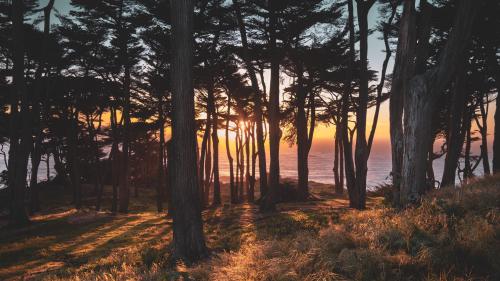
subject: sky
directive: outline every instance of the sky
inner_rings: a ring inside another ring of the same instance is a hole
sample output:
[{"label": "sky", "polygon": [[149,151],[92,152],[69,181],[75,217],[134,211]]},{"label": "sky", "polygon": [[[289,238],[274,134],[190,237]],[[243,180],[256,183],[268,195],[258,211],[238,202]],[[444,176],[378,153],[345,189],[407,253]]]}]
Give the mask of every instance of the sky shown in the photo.
[{"label": "sky", "polygon": [[[389,146],[390,142],[389,125],[389,104],[387,101],[382,104],[373,147],[374,152],[386,153],[390,152]],[[385,48],[380,32],[375,32],[369,37],[368,44],[368,53],[369,67],[374,70],[380,72],[385,55],[384,50]],[[323,125],[319,125],[316,129],[313,143],[312,150],[317,152],[326,151],[331,151],[333,147],[334,128]],[[370,11],[368,17],[370,29],[374,27],[380,19],[378,8],[378,4],[375,4]],[[60,14],[67,14],[70,9],[70,0],[55,0],[55,7]],[[488,139],[491,148],[492,138],[492,134],[494,126],[493,117],[495,110],[495,105],[491,103],[488,121],[489,134]],[[373,118],[373,110],[369,109],[367,133],[369,132]],[[390,60],[388,67],[388,73],[392,73],[394,56]],[[282,150],[293,149],[289,148],[288,144],[282,144]],[[46,4],[49,0],[39,0],[42,6]],[[281,85],[282,90],[286,85]]]}]

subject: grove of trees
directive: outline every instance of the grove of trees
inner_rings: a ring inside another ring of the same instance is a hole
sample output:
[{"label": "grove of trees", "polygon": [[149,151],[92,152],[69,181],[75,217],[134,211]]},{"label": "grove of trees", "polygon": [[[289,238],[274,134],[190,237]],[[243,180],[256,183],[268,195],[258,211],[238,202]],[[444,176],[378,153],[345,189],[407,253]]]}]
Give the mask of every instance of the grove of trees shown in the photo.
[{"label": "grove of trees", "polygon": [[[15,226],[29,223],[30,215],[42,209],[39,168],[42,162],[57,175],[47,179],[71,191],[73,205],[80,209],[88,201],[98,210],[107,208],[116,213],[128,213],[131,196],[140,196],[140,188],[149,188],[155,192],[158,212],[166,210],[173,219],[174,254],[178,259],[195,260],[208,254],[203,235],[202,210],[228,203],[255,202],[262,212],[275,211],[277,203],[287,200],[310,200],[308,159],[317,125],[329,124],[334,145],[333,174],[336,193],[347,192],[351,208],[366,209],[368,163],[383,102],[389,102],[392,172],[393,206],[404,208],[418,203],[422,195],[438,186],[447,187],[474,177],[480,164],[485,174],[500,173],[500,103],[497,97],[500,83],[500,2],[495,0],[245,0],[70,0],[68,13],[58,12],[57,1],[14,0],[0,2],[0,143],[7,172],[0,174],[7,190],[9,221]],[[282,184],[280,172],[280,147],[284,141],[297,146],[297,185],[293,190]],[[381,35],[385,53],[381,69],[373,69],[367,55],[376,34]],[[229,202],[224,202],[220,158],[228,158]],[[442,178],[435,178],[433,160],[445,158]],[[103,195],[109,186],[112,197],[110,206],[103,206]],[[494,103],[496,107],[493,129],[487,121]],[[470,146],[475,142],[480,142],[480,152],[476,156]],[[493,131],[493,147],[488,147],[488,136]],[[444,140],[440,152],[435,149],[437,140]]]}]

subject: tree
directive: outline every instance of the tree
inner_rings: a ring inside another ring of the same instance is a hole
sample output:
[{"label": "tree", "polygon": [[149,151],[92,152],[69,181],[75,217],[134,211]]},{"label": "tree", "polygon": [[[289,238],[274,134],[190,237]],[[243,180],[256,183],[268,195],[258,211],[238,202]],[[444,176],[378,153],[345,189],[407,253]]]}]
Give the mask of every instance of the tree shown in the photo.
[{"label": "tree", "polygon": [[[26,196],[27,192],[26,187],[27,167],[31,144],[31,125],[29,105],[29,96],[26,87],[24,75],[25,68],[24,65],[25,45],[24,30],[24,20],[25,6],[22,0],[14,0],[12,3],[12,42],[13,64],[13,91],[11,101],[11,120],[9,141],[10,145],[9,154],[9,163],[8,184],[11,194],[10,225],[23,225],[29,222],[26,206]],[[20,111],[17,110],[20,105]]]},{"label": "tree", "polygon": [[263,117],[262,92],[259,87],[255,69],[250,57],[249,45],[247,37],[246,26],[241,11],[239,1],[233,0],[236,15],[242,44],[242,57],[247,71],[250,78],[252,88],[254,92],[255,100],[255,118],[256,130],[257,150],[259,162],[259,181],[261,194],[265,194],[268,188],[268,184],[265,149],[263,127],[264,118]]},{"label": "tree", "polygon": [[[401,188],[400,193],[400,204],[406,205],[417,201],[426,189],[426,159],[431,130],[428,125],[430,122],[436,107],[436,98],[446,87],[452,78],[457,65],[463,57],[463,53],[468,44],[478,4],[470,0],[463,0],[458,6],[453,27],[446,44],[442,50],[438,64],[433,68],[421,73],[412,76],[404,100],[404,145]],[[405,60],[412,60],[406,56]]]},{"label": "tree", "polygon": [[174,258],[193,261],[207,255],[204,238],[198,182],[196,147],[196,137],[194,117],[194,94],[192,77],[193,57],[193,22],[194,0],[179,1],[171,0],[171,7],[172,29],[173,41],[172,72],[171,77],[173,110],[172,127],[173,149],[173,159],[176,166],[172,189],[173,200],[173,224]]},{"label": "tree", "polygon": [[268,0],[269,18],[269,46],[270,56],[270,79],[269,102],[269,137],[270,155],[269,182],[268,191],[263,199],[260,207],[262,211],[274,211],[277,198],[279,191],[280,174],[279,155],[279,149],[281,136],[280,121],[280,104],[279,89],[280,63],[281,59],[277,44],[278,13],[280,9],[280,5],[277,0]]}]

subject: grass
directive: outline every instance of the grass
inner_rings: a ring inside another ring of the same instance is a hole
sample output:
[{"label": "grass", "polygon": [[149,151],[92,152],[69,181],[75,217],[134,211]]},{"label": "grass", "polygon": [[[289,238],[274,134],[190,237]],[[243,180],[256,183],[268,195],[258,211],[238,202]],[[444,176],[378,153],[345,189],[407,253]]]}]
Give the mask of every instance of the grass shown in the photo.
[{"label": "grass", "polygon": [[33,280],[275,280],[500,280],[500,178],[489,177],[472,183],[460,189],[442,189],[429,194],[419,207],[398,211],[385,206],[381,197],[369,198],[369,209],[365,211],[348,210],[346,198],[334,196],[330,188],[320,184],[312,184],[312,189],[319,200],[302,203],[283,203],[278,205],[279,212],[272,214],[261,214],[255,205],[243,204],[235,206],[226,205],[204,211],[206,241],[212,252],[211,258],[189,267],[182,264],[173,264],[170,258],[171,221],[164,216],[155,213],[151,194],[147,194],[133,203],[140,211],[126,215],[113,215],[109,213],[62,208],[34,217],[34,223],[26,229],[0,229],[0,280],[15,280],[23,278]]}]

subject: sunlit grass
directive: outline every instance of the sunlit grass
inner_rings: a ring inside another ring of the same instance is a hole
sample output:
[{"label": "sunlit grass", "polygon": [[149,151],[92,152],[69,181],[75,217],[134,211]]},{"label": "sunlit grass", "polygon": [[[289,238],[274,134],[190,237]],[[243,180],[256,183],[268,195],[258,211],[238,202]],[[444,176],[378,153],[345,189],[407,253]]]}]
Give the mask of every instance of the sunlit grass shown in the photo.
[{"label": "sunlit grass", "polygon": [[173,263],[170,256],[171,220],[154,212],[154,202],[146,196],[132,203],[142,210],[126,215],[113,215],[107,212],[81,211],[62,209],[35,217],[32,225],[23,230],[0,230],[0,280],[16,279],[21,277],[39,280],[430,280],[498,280],[500,272],[500,241],[500,180],[493,177],[475,182],[460,190],[440,190],[429,194],[420,207],[399,212],[384,206],[382,198],[370,198],[368,211],[348,210],[346,198],[334,196],[326,186],[313,185],[321,200],[302,203],[286,203],[278,205],[279,213],[261,215],[255,205],[245,204],[234,206],[226,204],[221,207],[204,211],[205,229],[207,244],[211,250],[211,258],[191,266]]}]

